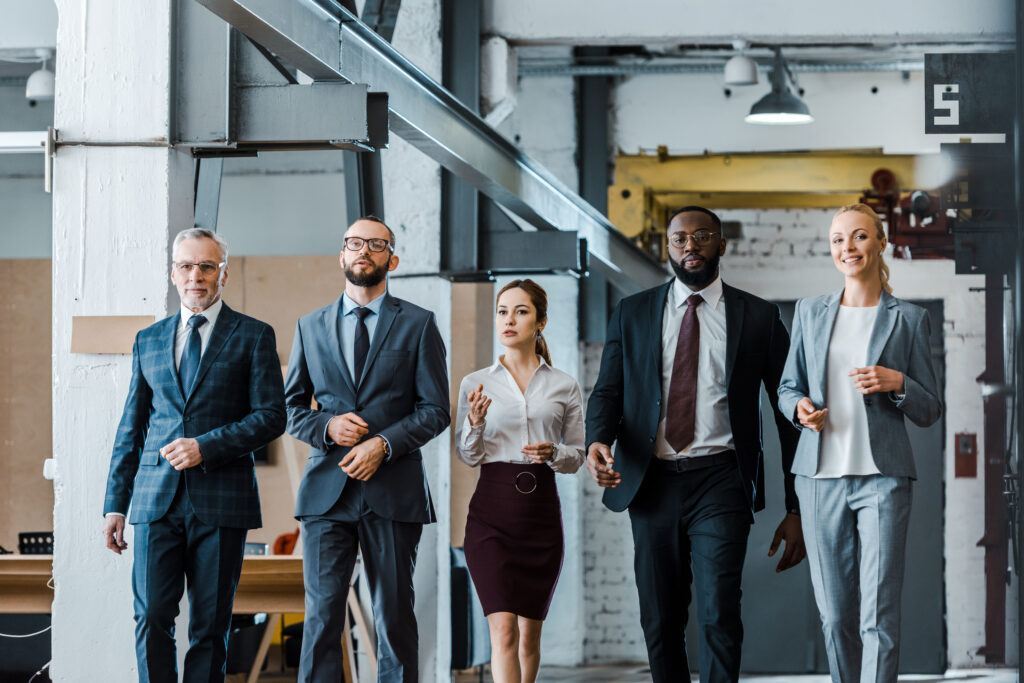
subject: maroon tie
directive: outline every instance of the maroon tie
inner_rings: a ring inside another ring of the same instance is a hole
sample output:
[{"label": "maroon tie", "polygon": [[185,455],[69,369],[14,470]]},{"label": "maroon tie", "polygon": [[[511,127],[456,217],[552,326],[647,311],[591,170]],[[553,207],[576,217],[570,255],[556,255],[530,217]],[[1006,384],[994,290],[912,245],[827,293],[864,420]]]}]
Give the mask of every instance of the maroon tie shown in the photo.
[{"label": "maroon tie", "polygon": [[679,452],[692,443],[694,439],[699,347],[699,321],[696,314],[696,308],[704,299],[698,294],[694,294],[687,298],[688,306],[684,314],[678,336],[667,401],[665,431],[665,439],[675,451]]}]

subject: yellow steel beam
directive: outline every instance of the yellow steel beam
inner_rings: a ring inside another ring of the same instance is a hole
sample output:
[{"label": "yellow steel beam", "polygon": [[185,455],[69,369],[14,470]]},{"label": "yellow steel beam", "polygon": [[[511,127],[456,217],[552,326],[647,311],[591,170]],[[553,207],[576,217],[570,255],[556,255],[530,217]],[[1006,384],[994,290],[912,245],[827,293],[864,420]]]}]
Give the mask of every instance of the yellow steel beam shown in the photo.
[{"label": "yellow steel beam", "polygon": [[919,168],[931,169],[938,155],[889,155],[869,151],[733,154],[710,154],[693,156],[619,155],[615,161],[615,187],[641,186],[657,194],[674,191],[682,192],[813,193],[856,193],[869,188],[872,174],[880,168],[887,168],[895,174],[898,185],[905,189],[935,189],[924,185],[918,177]]},{"label": "yellow steel beam", "polygon": [[747,192],[718,192],[708,193],[667,192],[653,194],[653,200],[662,205],[669,211],[685,206],[698,205],[711,209],[762,209],[785,208],[819,208],[826,209],[835,208],[858,201],[862,196],[860,192],[847,194],[843,193]]}]

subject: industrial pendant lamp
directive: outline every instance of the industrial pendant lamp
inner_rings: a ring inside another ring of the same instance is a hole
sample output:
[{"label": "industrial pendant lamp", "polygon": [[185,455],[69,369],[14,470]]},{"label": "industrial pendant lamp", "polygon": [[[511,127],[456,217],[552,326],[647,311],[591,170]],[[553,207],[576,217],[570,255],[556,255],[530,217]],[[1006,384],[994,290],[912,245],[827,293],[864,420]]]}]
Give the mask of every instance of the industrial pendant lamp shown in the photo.
[{"label": "industrial pendant lamp", "polygon": [[772,91],[752,106],[750,112],[744,119],[748,123],[774,125],[796,125],[810,123],[814,120],[804,102],[791,92],[787,84],[787,71],[780,48],[774,48],[775,56],[771,77]]}]

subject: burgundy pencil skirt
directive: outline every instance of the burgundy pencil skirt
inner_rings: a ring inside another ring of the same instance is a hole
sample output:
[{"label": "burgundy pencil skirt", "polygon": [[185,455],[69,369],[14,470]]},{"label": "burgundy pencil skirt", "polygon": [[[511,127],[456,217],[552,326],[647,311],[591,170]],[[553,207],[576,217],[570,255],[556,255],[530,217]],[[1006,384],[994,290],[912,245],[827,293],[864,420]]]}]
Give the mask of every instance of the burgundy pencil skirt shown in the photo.
[{"label": "burgundy pencil skirt", "polygon": [[553,470],[546,464],[489,463],[482,465],[477,487],[469,505],[465,536],[466,561],[485,614],[509,612],[531,619],[542,620],[546,617],[561,568],[564,554],[564,541],[560,507]]}]

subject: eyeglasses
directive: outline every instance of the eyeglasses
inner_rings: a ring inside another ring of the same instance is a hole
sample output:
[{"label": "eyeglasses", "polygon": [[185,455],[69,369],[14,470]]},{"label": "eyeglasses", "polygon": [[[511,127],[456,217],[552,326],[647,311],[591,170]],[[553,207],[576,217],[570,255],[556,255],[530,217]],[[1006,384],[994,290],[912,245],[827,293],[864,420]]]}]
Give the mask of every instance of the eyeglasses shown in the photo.
[{"label": "eyeglasses", "polygon": [[687,241],[692,239],[696,245],[704,245],[711,241],[713,237],[719,236],[719,233],[703,230],[698,230],[691,234],[681,231],[674,233],[669,239],[669,243],[674,247],[680,248],[684,247]]},{"label": "eyeglasses", "polygon": [[368,246],[369,250],[376,253],[382,252],[390,246],[389,240],[381,238],[372,238],[368,239],[359,237],[348,237],[344,239],[344,245],[346,249],[357,252],[362,250],[364,244]]},{"label": "eyeglasses", "polygon": [[173,266],[176,271],[183,275],[190,275],[196,267],[202,275],[213,275],[226,265],[226,262],[215,263],[211,262],[194,263],[186,262],[174,262]]}]

